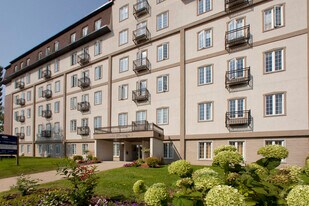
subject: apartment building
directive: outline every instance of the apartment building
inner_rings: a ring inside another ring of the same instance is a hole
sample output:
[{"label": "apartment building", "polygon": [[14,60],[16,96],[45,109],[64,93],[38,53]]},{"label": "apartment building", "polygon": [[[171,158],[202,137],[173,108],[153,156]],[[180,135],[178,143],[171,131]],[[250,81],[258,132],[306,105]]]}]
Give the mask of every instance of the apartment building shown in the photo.
[{"label": "apartment building", "polygon": [[265,145],[276,144],[285,146],[289,151],[289,157],[282,163],[303,165],[309,150],[309,35],[309,3],[305,0],[257,0],[111,0],[84,18],[13,60],[7,68],[4,82],[6,86],[5,109],[5,133],[18,135],[20,139],[20,152],[28,156],[67,156],[90,153],[102,160],[121,160],[130,161],[141,157],[154,156],[162,157],[167,162],[185,158],[193,164],[206,165],[211,164],[215,147],[225,144],[234,145],[243,156],[246,162],[258,160],[257,149]]}]

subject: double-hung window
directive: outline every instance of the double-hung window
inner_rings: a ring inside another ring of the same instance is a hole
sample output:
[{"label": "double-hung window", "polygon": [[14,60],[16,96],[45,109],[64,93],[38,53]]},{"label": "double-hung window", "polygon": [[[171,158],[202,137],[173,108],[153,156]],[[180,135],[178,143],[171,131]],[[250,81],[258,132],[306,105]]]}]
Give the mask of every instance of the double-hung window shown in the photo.
[{"label": "double-hung window", "polygon": [[168,13],[167,11],[158,15],[157,16],[157,30],[161,30],[168,27]]},{"label": "double-hung window", "polygon": [[102,127],[102,117],[100,116],[96,116],[98,117],[94,117],[94,129]]},{"label": "double-hung window", "polygon": [[56,81],[55,84],[55,93],[61,92],[60,91],[60,81]]},{"label": "double-hung window", "polygon": [[76,40],[76,33],[72,33],[74,34],[71,34],[70,39],[70,43],[74,43]]},{"label": "double-hung window", "polygon": [[29,136],[31,135],[31,126],[27,126],[26,129],[26,135]]},{"label": "double-hung window", "polygon": [[87,127],[88,125],[88,118],[85,118],[81,119],[81,127]]},{"label": "double-hung window", "polygon": [[73,75],[71,77],[71,87],[76,87],[78,85],[78,81],[77,74]]},{"label": "double-hung window", "polygon": [[284,15],[283,9],[283,5],[277,5],[273,7],[264,11],[264,31],[265,31],[282,27],[283,25],[284,27],[284,20],[283,13]]},{"label": "double-hung window", "polygon": [[54,50],[55,52],[59,50],[59,42],[57,40],[54,44]]},{"label": "double-hung window", "polygon": [[77,97],[73,97],[71,98],[70,99],[70,108],[71,110],[75,110],[77,107]]},{"label": "double-hung window", "polygon": [[98,105],[102,104],[102,91],[98,91],[94,93],[94,105]]},{"label": "double-hung window", "polygon": [[167,47],[169,47],[168,43],[164,43],[164,44],[158,46],[157,49],[157,61],[161,61],[165,60],[169,58],[169,50],[168,52],[169,48]]},{"label": "double-hung window", "polygon": [[211,10],[212,8],[212,0],[198,0],[198,15],[202,14]]},{"label": "double-hung window", "polygon": [[99,30],[101,27],[101,19],[100,19],[96,21],[95,22],[95,31]]},{"label": "double-hung window", "polygon": [[209,30],[204,30],[198,33],[198,49],[201,50],[201,49],[208,48],[212,46],[212,29],[207,29]]},{"label": "double-hung window", "polygon": [[285,94],[283,93],[276,93],[278,94],[273,94],[265,95],[265,104],[266,106],[265,111],[265,115],[268,116],[282,115],[285,114],[285,108],[284,110],[285,104],[284,106],[285,100]]},{"label": "double-hung window", "polygon": [[95,69],[95,80],[98,80],[102,78],[102,67],[100,66],[96,66]]},{"label": "double-hung window", "polygon": [[128,99],[128,85],[126,84],[124,85],[120,85],[119,88],[119,100],[123,100]]},{"label": "double-hung window", "polygon": [[269,51],[264,53],[264,59],[265,71],[266,73],[278,71],[284,70],[284,49],[275,49],[277,50]]},{"label": "double-hung window", "polygon": [[209,84],[213,83],[212,75],[213,71],[212,72],[213,68],[212,65],[208,65],[206,66],[202,66],[198,68],[198,84],[200,85]]},{"label": "double-hung window", "polygon": [[157,109],[157,124],[160,125],[168,124],[169,118],[169,109],[167,108],[161,108]]},{"label": "double-hung window", "polygon": [[71,154],[74,155],[76,154],[76,144],[71,144]]},{"label": "double-hung window", "polygon": [[59,59],[56,59],[54,63],[54,71],[55,73],[59,71],[59,67],[60,63]]},{"label": "double-hung window", "polygon": [[30,64],[30,59],[29,57],[26,61],[26,66],[29,66]]},{"label": "double-hung window", "polygon": [[173,143],[165,143],[163,144],[164,148],[164,159],[173,159],[173,155],[174,151],[173,147]]},{"label": "double-hung window", "polygon": [[146,120],[146,111],[137,111],[136,114],[136,121],[141,123],[142,122]]},{"label": "double-hung window", "polygon": [[38,79],[44,78],[43,77],[43,68],[39,68],[38,71]]},{"label": "double-hung window", "polygon": [[103,43],[99,40],[95,42],[94,50],[94,54],[95,56],[101,54],[101,43]]},{"label": "double-hung window", "polygon": [[229,141],[229,145],[235,146],[238,152],[241,154],[243,158],[245,157],[244,144],[245,144],[244,141]]},{"label": "double-hung window", "polygon": [[87,26],[83,28],[82,31],[82,37],[84,37],[88,35],[88,26]]},{"label": "double-hung window", "polygon": [[245,100],[244,98],[240,98],[238,99],[233,99],[229,100],[229,117],[232,118],[242,118],[246,115],[244,113],[245,107]]},{"label": "double-hung window", "polygon": [[27,101],[31,101],[31,91],[27,91],[26,95],[27,97]]},{"label": "double-hung window", "polygon": [[127,29],[122,31],[119,33],[119,44],[120,46],[125,44],[128,43],[128,30]]},{"label": "double-hung window", "polygon": [[31,109],[29,107],[27,110],[27,118],[31,118]]},{"label": "double-hung window", "polygon": [[71,132],[75,132],[77,127],[76,124],[77,126],[77,121],[75,120],[71,120],[70,123],[70,130]]},{"label": "double-hung window", "polygon": [[128,123],[128,117],[127,113],[122,113],[118,115],[118,126],[126,126]]},{"label": "double-hung window", "polygon": [[54,104],[54,111],[55,113],[59,113],[60,109],[60,102],[58,101],[57,100]]},{"label": "double-hung window", "polygon": [[212,159],[212,142],[199,142],[198,145],[198,159],[201,160],[208,160]]},{"label": "double-hung window", "polygon": [[43,110],[43,106],[41,104],[38,108],[38,116],[42,116]]},{"label": "double-hung window", "polygon": [[119,61],[119,70],[120,74],[122,72],[128,71],[129,67],[128,65],[129,61],[129,58],[127,57],[123,57],[125,58],[121,58]]},{"label": "double-hung window", "polygon": [[128,5],[126,5],[122,7],[119,9],[119,21],[124,21],[122,20],[128,19],[128,13],[129,9]]},{"label": "double-hung window", "polygon": [[74,52],[71,56],[71,65],[73,65],[77,64],[77,52]]},{"label": "double-hung window", "polygon": [[157,92],[159,93],[163,92],[167,92],[168,90],[168,75],[161,75],[163,76],[159,76],[157,79]]},{"label": "double-hung window", "polygon": [[206,103],[201,103],[198,105],[199,113],[198,111],[199,117],[199,121],[210,121],[214,118],[212,117],[213,115],[213,111],[212,113],[213,107],[213,103],[211,102],[204,102]]}]

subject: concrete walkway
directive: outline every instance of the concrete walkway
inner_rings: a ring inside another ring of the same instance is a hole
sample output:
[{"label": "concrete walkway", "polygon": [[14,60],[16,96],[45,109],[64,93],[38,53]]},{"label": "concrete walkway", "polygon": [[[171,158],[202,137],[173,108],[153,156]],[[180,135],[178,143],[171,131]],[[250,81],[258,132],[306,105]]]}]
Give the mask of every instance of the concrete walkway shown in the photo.
[{"label": "concrete walkway", "polygon": [[[40,184],[51,182],[58,180],[60,180],[64,178],[64,176],[58,175],[57,176],[57,172],[54,170],[52,171],[43,172],[39,173],[31,174],[29,176],[34,179],[41,179]],[[119,162],[107,161],[94,165],[97,166],[97,171],[103,171],[118,168],[123,166],[126,162]],[[0,192],[2,192],[10,190],[10,187],[17,183],[17,178],[19,177],[12,177],[8,178],[0,179]]]}]

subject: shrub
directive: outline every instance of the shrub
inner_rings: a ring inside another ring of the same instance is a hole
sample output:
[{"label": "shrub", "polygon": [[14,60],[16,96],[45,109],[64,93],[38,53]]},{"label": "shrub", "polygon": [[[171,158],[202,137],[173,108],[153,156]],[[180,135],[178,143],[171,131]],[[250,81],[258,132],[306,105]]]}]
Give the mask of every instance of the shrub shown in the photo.
[{"label": "shrub", "polygon": [[137,162],[135,161],[131,163],[127,163],[122,166],[124,167],[138,167],[141,165]]},{"label": "shrub", "polygon": [[201,169],[199,169],[194,172],[193,171],[192,178],[195,179],[198,177],[205,176],[216,176],[217,178],[218,174],[218,173],[212,169],[211,169],[207,167]]},{"label": "shrub", "polygon": [[278,145],[266,145],[258,150],[257,154],[261,155],[266,158],[284,159],[288,156],[288,151],[285,147]]},{"label": "shrub", "polygon": [[196,190],[202,192],[202,193],[206,193],[207,191],[211,189],[215,186],[217,186],[223,184],[223,181],[220,179],[214,176],[199,176],[201,177],[197,177],[194,181],[194,186]]},{"label": "shrub", "polygon": [[242,155],[237,152],[229,151],[223,151],[214,157],[213,162],[214,165],[218,165],[223,168],[229,165],[234,165],[239,164],[243,162],[243,158]]},{"label": "shrub", "polygon": [[187,178],[183,178],[179,180],[177,180],[176,185],[177,187],[182,188],[190,188],[194,183],[192,179],[188,177]]},{"label": "shrub", "polygon": [[69,203],[69,197],[67,192],[62,190],[52,190],[54,191],[49,191],[45,193],[44,194],[41,201],[38,205],[39,206],[45,206],[50,205],[55,206],[66,205],[64,204]]},{"label": "shrub", "polygon": [[137,163],[141,165],[142,164],[146,162],[142,159],[140,158],[136,160]]},{"label": "shrub", "polygon": [[83,160],[83,157],[80,155],[76,155],[72,157],[74,158],[73,159],[74,161]]},{"label": "shrub", "polygon": [[191,164],[185,160],[179,160],[172,163],[168,166],[168,170],[169,174],[175,174],[179,176],[180,177],[187,177],[191,176],[191,175],[193,171]]},{"label": "shrub", "polygon": [[145,192],[144,199],[146,204],[150,206],[158,206],[167,205],[167,203],[169,196],[167,189],[165,185],[161,183],[158,183],[153,185]]},{"label": "shrub", "polygon": [[146,189],[146,188],[145,184],[143,180],[139,180],[135,182],[133,186],[133,192],[136,194],[140,194],[145,193]]},{"label": "shrub", "polygon": [[227,151],[236,152],[237,150],[235,146],[229,145],[222,145],[218,147],[214,150],[214,154],[217,155],[221,152],[223,151]]},{"label": "shrub", "polygon": [[237,180],[237,179],[241,177],[241,175],[235,172],[231,172],[233,173],[229,173],[227,176],[226,181],[228,184],[235,184]]},{"label": "shrub", "polygon": [[160,162],[160,160],[158,158],[154,157],[149,157],[145,159],[146,164],[150,167],[153,168],[158,167],[158,166]]},{"label": "shrub", "polygon": [[17,178],[17,182],[16,185],[14,185],[13,184],[12,189],[16,189],[21,192],[22,196],[29,194],[34,191],[36,186],[38,186],[38,182],[42,180],[37,179],[33,179],[29,176],[26,176],[22,174],[21,176]]},{"label": "shrub", "polygon": [[246,166],[250,169],[254,169],[256,174],[260,177],[262,177],[268,175],[268,171],[265,167],[258,165],[260,164],[255,163],[251,163]]},{"label": "shrub", "polygon": [[244,202],[244,197],[237,191],[239,190],[232,188],[234,187],[224,185],[220,185],[212,188],[208,193],[205,199],[206,205],[209,206],[243,206]]},{"label": "shrub", "polygon": [[291,190],[287,196],[286,201],[287,199],[287,204],[290,206],[308,206],[309,204],[309,186],[307,185],[298,185]]},{"label": "shrub", "polygon": [[289,176],[291,180],[293,183],[297,183],[302,181],[300,177],[303,171],[303,168],[295,165],[294,166],[290,165],[291,166],[288,166],[282,170],[287,170],[289,174]]},{"label": "shrub", "polygon": [[90,154],[89,155],[88,154],[86,158],[88,159],[86,160],[93,160],[93,156],[94,155]]}]

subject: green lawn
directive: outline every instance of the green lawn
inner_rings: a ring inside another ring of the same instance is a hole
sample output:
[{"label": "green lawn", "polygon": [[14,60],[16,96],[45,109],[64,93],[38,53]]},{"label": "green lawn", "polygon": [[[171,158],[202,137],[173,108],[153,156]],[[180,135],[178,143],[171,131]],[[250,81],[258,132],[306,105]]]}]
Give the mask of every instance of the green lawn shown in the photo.
[{"label": "green lawn", "polygon": [[25,157],[21,157],[20,160],[20,165],[16,167],[16,159],[14,158],[3,158],[0,162],[0,179],[8,177],[17,176],[21,174],[29,174],[46,171],[53,170],[57,169],[57,163],[58,163],[63,159],[59,158],[43,158]]}]

